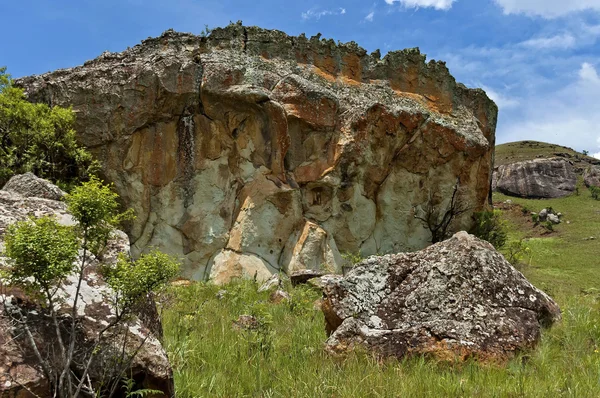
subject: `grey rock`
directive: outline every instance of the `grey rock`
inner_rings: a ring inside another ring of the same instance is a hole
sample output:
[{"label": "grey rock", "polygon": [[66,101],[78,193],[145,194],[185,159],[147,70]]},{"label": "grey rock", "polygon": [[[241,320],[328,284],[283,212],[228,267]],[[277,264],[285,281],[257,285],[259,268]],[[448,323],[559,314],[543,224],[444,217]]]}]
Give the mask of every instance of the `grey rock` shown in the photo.
[{"label": "grey rock", "polygon": [[282,283],[281,279],[278,274],[275,274],[271,277],[260,286],[258,290],[259,293],[269,291],[273,289],[276,289],[280,287]]},{"label": "grey rock", "polygon": [[555,214],[548,214],[547,219],[553,224],[560,224],[561,222],[560,218]]},{"label": "grey rock", "polygon": [[32,173],[25,173],[25,174],[13,176],[5,185],[1,190],[14,192],[26,197],[35,197],[53,200],[61,200],[66,193],[56,186],[45,179],[39,178]]},{"label": "grey rock", "polygon": [[589,187],[593,186],[600,187],[600,166],[589,166],[584,172],[583,176],[585,185],[589,188]]},{"label": "grey rock", "polygon": [[330,352],[341,353],[358,345],[365,346],[380,355],[402,357],[415,354],[427,354],[446,359],[465,359],[472,356],[484,360],[503,361],[511,357],[517,351],[531,348],[539,341],[541,329],[561,319],[560,309],[550,297],[530,284],[522,274],[514,268],[490,244],[461,231],[449,239],[416,253],[406,253],[369,258],[361,263],[345,277],[337,276],[325,276],[324,301],[322,307],[330,335],[325,346]]},{"label": "grey rock", "polygon": [[555,198],[567,196],[571,194],[575,191],[577,176],[570,162],[561,158],[552,158],[550,159],[538,159],[499,166],[494,173],[493,182],[494,189],[507,195],[528,198]]},{"label": "grey rock", "polygon": [[544,220],[545,222],[547,218],[549,213],[547,209],[542,209],[539,213],[539,220],[543,222]]},{"label": "grey rock", "polygon": [[290,274],[290,279],[293,286],[295,286],[308,283],[309,280],[316,278],[320,278],[326,274],[324,271],[318,270],[298,270],[300,271],[295,271]]}]

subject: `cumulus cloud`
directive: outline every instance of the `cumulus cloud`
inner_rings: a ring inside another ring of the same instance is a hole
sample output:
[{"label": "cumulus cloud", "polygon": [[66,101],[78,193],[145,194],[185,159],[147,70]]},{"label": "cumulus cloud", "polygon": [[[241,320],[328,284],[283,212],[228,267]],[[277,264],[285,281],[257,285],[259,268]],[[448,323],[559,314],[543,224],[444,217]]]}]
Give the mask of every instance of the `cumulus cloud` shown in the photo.
[{"label": "cumulus cloud", "polygon": [[309,10],[302,13],[301,15],[304,20],[314,19],[318,20],[325,16],[342,15],[346,14],[346,8],[341,8],[329,10],[320,10],[316,8],[313,8]]},{"label": "cumulus cloud", "polygon": [[372,11],[367,15],[366,15],[364,19],[369,22],[372,22],[375,14],[374,11]]},{"label": "cumulus cloud", "polygon": [[526,47],[530,48],[546,50],[555,49],[567,49],[572,48],[576,46],[576,39],[570,32],[565,34],[552,36],[550,37],[542,37],[534,38],[524,41],[520,44]]},{"label": "cumulus cloud", "polygon": [[521,115],[516,117],[505,126],[502,135],[502,141],[518,141],[526,138],[536,140],[557,143],[569,146],[580,151],[585,149],[592,151],[600,146],[598,139],[600,135],[600,115],[597,111],[600,107],[600,98],[597,94],[600,90],[600,79],[596,67],[590,63],[584,62],[578,70],[575,79],[555,92],[529,97],[524,105]]},{"label": "cumulus cloud", "polygon": [[494,0],[503,10],[504,14],[521,14],[541,16],[547,18],[553,18],[562,16],[574,12],[588,10],[600,11],[600,0]]},{"label": "cumulus cloud", "polygon": [[386,3],[392,5],[395,3],[399,3],[406,7],[411,8],[427,7],[431,7],[440,10],[449,10],[452,6],[452,4],[457,0],[385,0]]},{"label": "cumulus cloud", "polygon": [[496,104],[500,110],[509,109],[519,106],[520,102],[517,98],[512,97],[499,92],[491,88],[481,84],[476,85],[480,87],[485,91],[489,98],[493,100]]}]

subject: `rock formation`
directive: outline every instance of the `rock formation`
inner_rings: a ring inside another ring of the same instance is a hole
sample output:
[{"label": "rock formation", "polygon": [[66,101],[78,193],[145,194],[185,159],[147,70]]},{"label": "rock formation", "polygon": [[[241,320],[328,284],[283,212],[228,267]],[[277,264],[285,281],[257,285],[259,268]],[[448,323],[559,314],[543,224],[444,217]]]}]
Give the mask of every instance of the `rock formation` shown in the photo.
[{"label": "rock formation", "polygon": [[587,187],[596,186],[596,187],[600,187],[600,166],[589,166],[584,172],[583,176],[584,182]]},{"label": "rock formation", "polygon": [[[18,288],[0,284],[0,397],[29,397],[26,388],[43,397],[48,395],[48,387],[29,342],[25,339],[22,326],[13,324],[9,315],[18,308],[26,313],[31,330],[43,355],[51,356],[55,348],[51,345],[55,338],[54,330],[34,300]],[[46,181],[29,173],[13,177],[0,192],[0,253],[3,246],[3,237],[8,225],[31,216],[38,217],[46,215],[55,216],[62,225],[74,225],[73,217],[67,213],[65,203],[45,198],[51,193],[58,196],[52,199],[60,199],[60,189]],[[140,315],[147,321],[132,320],[128,327],[126,353],[133,353],[145,341],[132,363],[132,377],[141,388],[150,388],[164,391],[168,397],[175,393],[171,369],[166,353],[160,343],[151,332],[161,328],[157,314],[148,312]],[[83,281],[80,295],[83,305],[78,306],[81,323],[78,345],[90,349],[98,332],[114,314],[105,296],[110,291],[96,271],[97,260],[91,256],[88,260],[90,266]],[[114,236],[107,249],[103,261],[109,263],[116,260],[118,253],[129,251],[129,240],[123,232],[115,231]],[[75,295],[76,277],[67,281],[59,293],[63,300],[62,306],[56,311],[62,314],[70,314]],[[105,346],[90,373],[92,380],[98,380],[112,359],[112,351]],[[0,269],[6,260],[0,254]],[[112,347],[120,354],[122,347]],[[116,338],[115,345],[123,340]]]},{"label": "rock formation", "polygon": [[[186,275],[197,280],[210,275],[221,283],[242,275],[264,279],[274,272],[317,267],[331,272],[341,270],[340,252],[370,254],[420,249],[428,244],[431,234],[413,215],[430,201],[445,207],[458,178],[473,212],[485,205],[489,192],[498,107],[480,90],[458,85],[442,62],[427,62],[418,49],[390,52],[381,60],[378,52],[369,55],[354,43],[340,44],[318,37],[292,37],[280,32],[233,24],[203,37],[169,31],[121,53],[106,53],[82,66],[18,80],[31,100],[56,105],[72,105],[77,115],[76,127],[81,141],[102,163],[105,177],[114,184],[125,205],[135,209],[137,217],[128,230],[135,256],[152,246],[184,258]],[[470,225],[470,212],[456,220],[456,229]]]},{"label": "rock formation", "polygon": [[528,198],[555,198],[567,196],[571,194],[575,191],[577,180],[577,176],[570,162],[561,158],[544,159],[546,158],[508,164],[497,167],[494,172],[492,185],[493,189],[501,192],[507,195]]},{"label": "rock formation", "polygon": [[442,359],[451,360],[475,357],[484,360],[503,361],[511,357],[516,351],[533,347],[539,339],[541,327],[550,325],[560,319],[560,310],[552,299],[529,283],[521,273],[514,269],[492,245],[464,232],[459,232],[453,237],[419,252],[372,257],[362,262],[345,277],[337,276],[323,277],[325,298],[322,306],[330,335],[326,348],[333,352],[344,352],[358,345],[364,345],[381,355],[401,357],[413,354],[430,354]]}]

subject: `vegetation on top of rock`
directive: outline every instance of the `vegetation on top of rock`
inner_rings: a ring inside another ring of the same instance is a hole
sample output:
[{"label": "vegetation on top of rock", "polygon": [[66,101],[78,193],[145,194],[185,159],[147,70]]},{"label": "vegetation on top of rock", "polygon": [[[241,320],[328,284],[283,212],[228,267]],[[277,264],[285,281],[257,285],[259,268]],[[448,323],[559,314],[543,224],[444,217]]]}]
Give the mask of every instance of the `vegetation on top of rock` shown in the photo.
[{"label": "vegetation on top of rock", "polygon": [[11,77],[6,72],[6,67],[0,67],[0,186],[4,185],[13,175],[32,172],[38,176],[68,185],[85,179],[96,166],[89,152],[77,144],[75,132],[73,128],[74,114],[70,108],[62,108],[58,106],[50,107],[43,103],[34,104],[27,101],[22,89],[13,86]]},{"label": "vegetation on top of rock", "polygon": [[590,164],[600,164],[600,160],[591,157],[588,153],[582,152],[581,153],[571,148],[554,144],[542,142],[526,140],[496,145],[495,150],[495,167],[513,163],[532,160],[540,158],[546,158],[561,157],[573,161],[575,168],[585,167]]}]

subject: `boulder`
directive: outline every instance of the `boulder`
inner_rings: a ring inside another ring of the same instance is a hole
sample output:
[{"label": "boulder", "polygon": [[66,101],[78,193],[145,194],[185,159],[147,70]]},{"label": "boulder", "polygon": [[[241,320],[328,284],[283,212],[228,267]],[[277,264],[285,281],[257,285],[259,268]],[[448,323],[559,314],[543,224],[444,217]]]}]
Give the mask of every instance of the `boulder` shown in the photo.
[{"label": "boulder", "polygon": [[589,188],[589,187],[593,186],[600,187],[600,166],[591,166],[585,170],[583,176],[585,185]]},{"label": "boulder", "polygon": [[547,220],[551,222],[551,223],[556,225],[561,223],[560,217],[556,214],[548,214],[547,216]]},{"label": "boulder", "polygon": [[[27,294],[18,288],[4,285],[2,298],[8,305],[0,307],[0,396],[16,397],[27,396],[26,388],[41,396],[48,396],[48,386],[36,360],[30,343],[25,339],[22,326],[10,319],[19,312],[25,314],[38,347],[44,357],[55,354],[55,335],[39,305]],[[92,365],[90,376],[94,381],[102,379],[106,367],[117,361],[124,344],[127,357],[140,348],[132,363],[131,376],[140,388],[161,389],[168,397],[175,393],[172,372],[166,353],[158,339],[163,331],[153,300],[140,308],[139,317],[135,317],[120,330],[109,343],[105,344]],[[8,225],[31,216],[38,217],[46,215],[54,216],[62,225],[73,225],[74,221],[63,202],[32,196],[23,196],[16,191],[42,196],[46,192],[60,192],[57,188],[46,182],[27,175],[14,177],[10,182],[26,180],[26,184],[11,184],[0,192],[0,249],[3,245],[3,237]],[[99,331],[116,315],[108,300],[112,292],[98,273],[99,260],[90,255],[86,260],[89,265],[82,283],[78,308],[78,350],[90,350]],[[72,274],[57,293],[62,298],[57,312],[61,314],[60,320],[67,326],[71,320],[70,314],[75,296],[77,276]],[[129,240],[123,232],[115,230],[102,259],[103,264],[116,261],[118,253],[129,253]],[[0,254],[0,268],[8,260]],[[32,186],[31,191],[10,188]]]},{"label": "boulder", "polygon": [[372,257],[362,262],[345,277],[337,276],[325,277],[323,310],[329,334],[326,346],[330,352],[338,353],[347,351],[359,345],[364,346],[383,356],[403,357],[415,354],[429,354],[440,359],[459,360],[474,357],[482,360],[503,361],[513,356],[515,352],[534,347],[539,340],[542,327],[548,327],[561,318],[559,307],[550,297],[533,286],[496,251],[492,245],[464,232],[459,232],[451,238],[419,252]]},{"label": "boulder", "polygon": [[60,201],[66,193],[62,191],[62,190],[45,179],[39,178],[32,173],[27,173],[14,176],[3,186],[2,190],[9,191],[19,194],[25,197],[34,197]]},{"label": "boulder", "polygon": [[290,279],[293,286],[297,286],[301,284],[307,284],[310,280],[315,278],[319,278],[327,274],[319,270],[315,270],[305,269],[301,270],[295,271],[290,274]]},{"label": "boulder", "polygon": [[557,198],[567,196],[571,194],[575,191],[577,180],[577,176],[570,161],[560,158],[555,158],[547,159],[546,158],[520,162],[500,166],[494,171],[492,188],[507,195],[528,198]]},{"label": "boulder", "polygon": [[137,216],[127,233],[131,238],[134,257],[154,246],[184,260],[184,276],[195,281],[212,274],[216,282],[225,283],[233,277],[268,277],[267,273],[316,267],[339,272],[341,252],[369,254],[416,250],[428,246],[432,233],[414,216],[414,209],[445,205],[458,178],[470,210],[456,218],[455,229],[470,227],[472,213],[482,209],[488,201],[498,108],[481,89],[470,89],[456,82],[443,62],[428,61],[417,49],[390,52],[384,57],[369,55],[355,43],[339,44],[316,37],[291,37],[282,32],[233,24],[215,30],[207,37],[169,31],[121,53],[107,53],[81,66],[17,80],[31,101],[72,107],[77,114],[76,127],[80,141],[94,154],[126,206],[134,209]]}]

